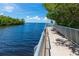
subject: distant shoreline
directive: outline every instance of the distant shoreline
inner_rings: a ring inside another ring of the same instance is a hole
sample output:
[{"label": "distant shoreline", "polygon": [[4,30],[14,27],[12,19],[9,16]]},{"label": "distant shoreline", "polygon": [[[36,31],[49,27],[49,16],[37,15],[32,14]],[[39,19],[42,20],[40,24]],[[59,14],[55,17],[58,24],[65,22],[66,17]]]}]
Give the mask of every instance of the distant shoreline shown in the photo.
[{"label": "distant shoreline", "polygon": [[25,23],[24,19],[13,18],[8,16],[0,15],[0,26],[9,26],[16,25],[20,25]]}]

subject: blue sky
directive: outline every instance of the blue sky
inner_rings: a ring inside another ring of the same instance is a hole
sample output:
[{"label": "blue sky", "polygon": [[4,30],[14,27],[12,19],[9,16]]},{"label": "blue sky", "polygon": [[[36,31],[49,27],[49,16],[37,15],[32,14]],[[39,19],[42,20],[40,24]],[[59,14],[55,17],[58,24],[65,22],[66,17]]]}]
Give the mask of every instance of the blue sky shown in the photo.
[{"label": "blue sky", "polygon": [[5,15],[10,16],[16,18],[24,18],[26,22],[48,22],[47,17],[46,19],[46,14],[47,12],[43,5],[40,3],[19,3],[13,4],[15,3],[11,4],[13,3],[6,3],[2,4],[1,2],[0,7],[0,15]]}]

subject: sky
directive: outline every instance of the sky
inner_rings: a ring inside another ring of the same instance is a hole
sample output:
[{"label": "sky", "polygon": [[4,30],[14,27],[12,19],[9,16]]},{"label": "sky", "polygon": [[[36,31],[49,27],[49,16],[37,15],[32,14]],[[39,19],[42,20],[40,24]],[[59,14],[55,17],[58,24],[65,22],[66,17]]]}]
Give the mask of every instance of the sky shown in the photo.
[{"label": "sky", "polygon": [[0,15],[4,15],[16,18],[23,19],[21,18],[25,19],[26,22],[49,22],[49,21],[46,16],[47,12],[47,11],[41,3],[0,3]]}]

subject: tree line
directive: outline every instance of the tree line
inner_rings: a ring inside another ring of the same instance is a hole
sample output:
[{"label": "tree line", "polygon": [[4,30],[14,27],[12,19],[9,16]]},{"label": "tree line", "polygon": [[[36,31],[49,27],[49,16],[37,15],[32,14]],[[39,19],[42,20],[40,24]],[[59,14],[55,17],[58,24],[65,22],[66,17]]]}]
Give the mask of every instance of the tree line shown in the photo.
[{"label": "tree line", "polygon": [[55,20],[59,26],[60,25],[74,28],[78,28],[79,30],[79,4],[77,3],[46,3],[44,4],[43,4],[46,9],[48,12],[46,16],[48,16],[46,17],[52,20]]},{"label": "tree line", "polygon": [[24,19],[20,19],[14,18],[8,16],[0,15],[0,26],[4,26],[11,25],[17,25],[24,24]]}]

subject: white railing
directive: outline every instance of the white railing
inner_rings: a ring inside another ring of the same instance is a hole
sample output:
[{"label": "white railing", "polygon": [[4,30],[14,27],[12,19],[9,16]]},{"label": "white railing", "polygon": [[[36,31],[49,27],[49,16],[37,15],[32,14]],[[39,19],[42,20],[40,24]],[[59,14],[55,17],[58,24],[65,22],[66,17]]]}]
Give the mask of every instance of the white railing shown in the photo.
[{"label": "white railing", "polygon": [[79,45],[79,29],[76,29],[68,27],[56,25],[54,25],[54,28],[60,33],[66,37],[64,38],[66,38],[70,40],[76,44]]},{"label": "white railing", "polygon": [[[47,55],[48,56],[52,55],[50,54],[50,49],[52,48],[50,47],[50,40],[46,28],[54,25],[52,23],[47,23],[46,26],[45,26],[40,39],[38,43],[38,45],[35,46],[35,48],[34,48],[34,56],[46,56]],[[47,41],[48,40],[48,41]],[[48,42],[48,43],[47,42]],[[46,44],[47,44],[47,45]]]},{"label": "white railing", "polygon": [[45,37],[45,35],[46,25],[43,31],[40,39],[38,45],[35,46],[34,51],[34,56],[41,56],[43,54],[44,54],[43,48],[44,50],[45,48],[45,44],[44,46],[45,42],[45,39],[44,41]]}]

